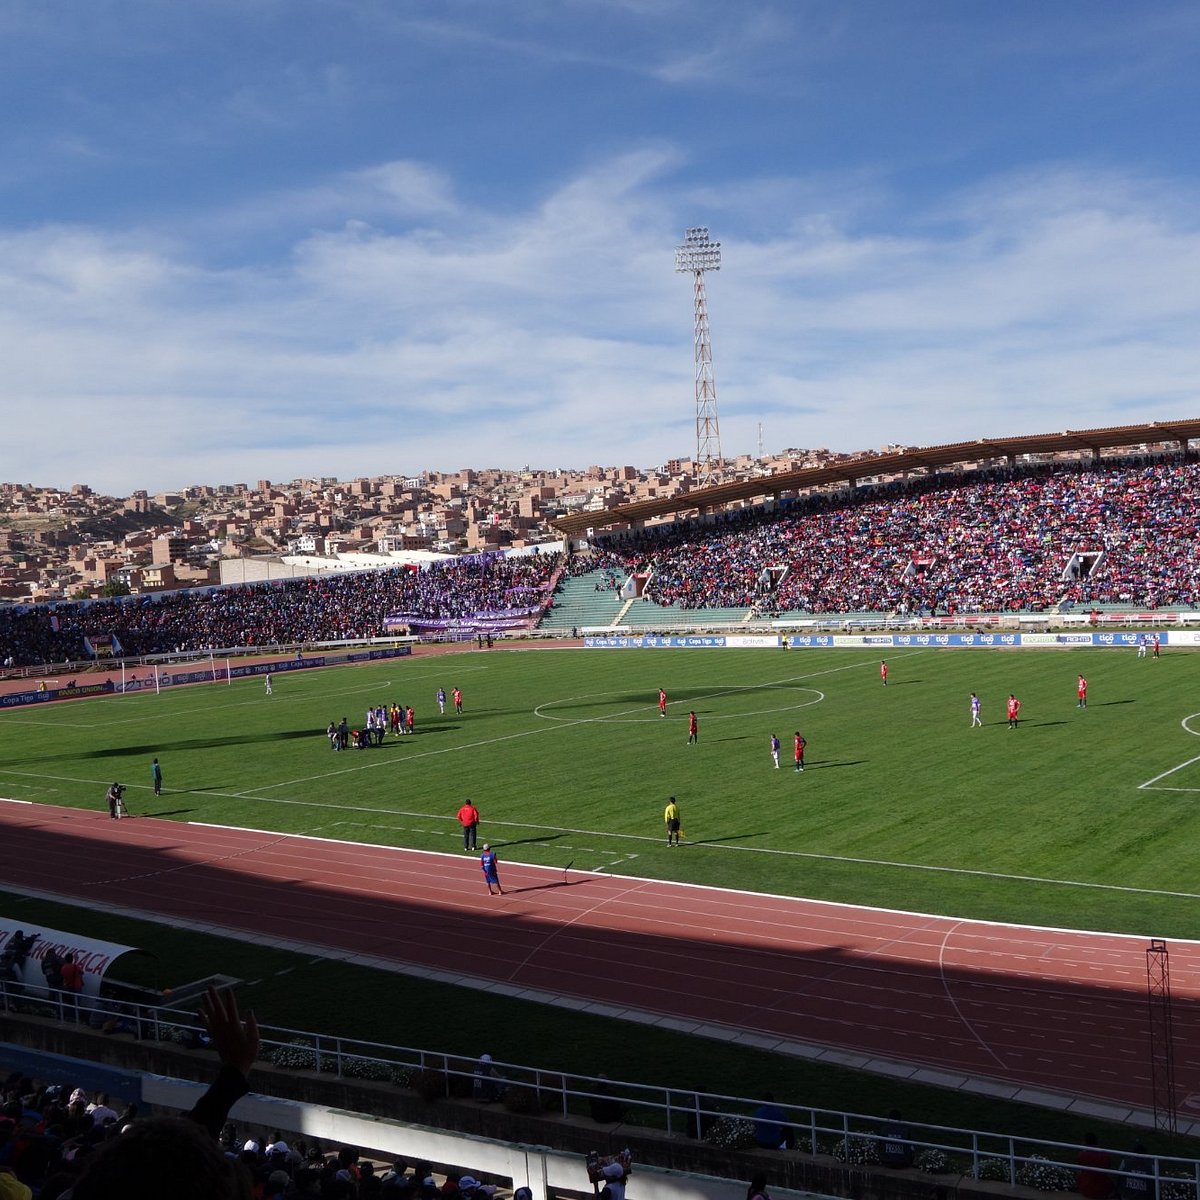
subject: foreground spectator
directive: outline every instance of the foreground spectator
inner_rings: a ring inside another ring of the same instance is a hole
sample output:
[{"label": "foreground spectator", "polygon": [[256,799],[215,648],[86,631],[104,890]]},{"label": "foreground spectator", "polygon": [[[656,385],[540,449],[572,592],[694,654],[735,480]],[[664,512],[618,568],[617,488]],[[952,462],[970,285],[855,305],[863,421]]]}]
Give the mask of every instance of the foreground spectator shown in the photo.
[{"label": "foreground spectator", "polygon": [[908,1129],[904,1126],[900,1111],[893,1108],[888,1114],[887,1120],[881,1127],[878,1145],[879,1160],[882,1165],[890,1168],[901,1169],[912,1167],[914,1158],[914,1152]]},{"label": "foreground spectator", "polygon": [[747,1189],[746,1200],[771,1200],[766,1189],[766,1177],[765,1173],[758,1173],[752,1179]]},{"label": "foreground spectator", "polygon": [[1098,1147],[1096,1135],[1089,1131],[1085,1136],[1085,1147],[1080,1152],[1077,1159],[1080,1167],[1077,1173],[1077,1190],[1089,1200],[1106,1200],[1114,1194],[1115,1177],[1106,1172],[1114,1167],[1112,1156],[1105,1150]]},{"label": "foreground spectator", "polygon": [[253,1191],[250,1173],[222,1152],[218,1138],[233,1103],[248,1092],[247,1074],[259,1050],[259,1034],[253,1013],[242,1019],[232,992],[220,992],[210,987],[202,1004],[201,1015],[221,1061],[217,1078],[186,1117],[160,1117],[136,1121],[87,1159],[82,1172],[68,1194],[71,1200],[159,1200],[167,1194],[174,1200],[252,1200]]},{"label": "foreground spectator", "polygon": [[764,1094],[763,1101],[753,1114],[755,1142],[759,1147],[773,1149],[787,1149],[790,1132],[787,1126],[785,1114],[775,1101],[774,1095],[770,1092]]}]

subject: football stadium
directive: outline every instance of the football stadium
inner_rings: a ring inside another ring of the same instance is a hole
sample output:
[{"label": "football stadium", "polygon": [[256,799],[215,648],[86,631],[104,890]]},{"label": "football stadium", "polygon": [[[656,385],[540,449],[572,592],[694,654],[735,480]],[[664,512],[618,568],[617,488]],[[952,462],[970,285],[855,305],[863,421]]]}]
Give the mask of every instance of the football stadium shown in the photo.
[{"label": "football stadium", "polygon": [[[782,1187],[824,1195],[922,1196],[1024,1189],[1195,1199],[1200,1109],[1200,897],[1192,850],[1200,841],[1200,549],[1200,420],[997,439],[872,455],[562,518],[560,541],[512,552],[120,599],[0,608],[0,881],[5,1053],[13,1081],[55,1079],[122,1103],[186,1110],[232,1071],[251,1092],[219,1127],[226,1146],[266,1180],[281,1163],[291,1181],[341,1146],[339,1170],[400,1196],[458,1183],[458,1194],[609,1195],[730,1197],[763,1171]],[[45,1149],[16,1108],[8,1138]],[[254,1053],[229,996],[261,1023]],[[64,1093],[37,1098],[70,1122]]]}]

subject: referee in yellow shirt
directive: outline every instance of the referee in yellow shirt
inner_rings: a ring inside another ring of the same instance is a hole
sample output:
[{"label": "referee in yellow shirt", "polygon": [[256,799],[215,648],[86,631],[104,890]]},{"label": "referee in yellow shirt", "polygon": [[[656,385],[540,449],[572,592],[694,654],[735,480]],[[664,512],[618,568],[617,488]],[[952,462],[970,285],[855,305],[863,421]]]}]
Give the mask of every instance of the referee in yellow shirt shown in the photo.
[{"label": "referee in yellow shirt", "polygon": [[680,812],[675,796],[670,796],[664,812],[664,818],[667,834],[667,846],[679,846],[681,825]]}]

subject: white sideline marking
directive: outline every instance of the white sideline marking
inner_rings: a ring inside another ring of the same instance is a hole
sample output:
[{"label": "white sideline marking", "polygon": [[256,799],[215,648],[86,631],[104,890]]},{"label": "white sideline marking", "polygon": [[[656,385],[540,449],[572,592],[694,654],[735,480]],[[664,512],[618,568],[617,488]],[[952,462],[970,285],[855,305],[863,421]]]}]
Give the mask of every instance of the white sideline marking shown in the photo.
[{"label": "white sideline marking", "polygon": [[[851,902],[823,900],[705,884],[677,882],[631,875],[623,878],[640,883],[677,887],[726,895],[734,893],[756,901],[766,897],[808,906],[827,907],[866,913],[888,912],[931,921],[1007,930],[1019,929],[1083,935],[1088,937],[1145,942],[1148,935],[1039,925],[1022,922],[1008,922],[984,918],[958,918],[940,914],[900,908],[887,908]],[[277,831],[203,822],[189,822],[186,824],[238,833],[256,833],[275,841],[289,839],[319,843],[337,847],[354,846],[369,850],[389,850],[399,853],[446,859],[446,852],[405,847],[381,847],[378,843],[350,841],[309,834],[281,834]],[[520,863],[521,867],[561,874],[563,868],[553,864]],[[1178,944],[1200,945],[1200,939],[1174,938]],[[959,873],[986,874],[982,872],[961,872],[955,868],[925,868]],[[585,868],[571,868],[583,874],[595,874]],[[1111,885],[1081,884],[1081,886],[1104,888]],[[1148,889],[1116,888],[1123,891],[1143,891]],[[1036,880],[1040,882],[1067,883],[1071,881]],[[803,857],[830,857],[810,854]],[[885,864],[903,867],[911,864]],[[764,851],[785,854],[792,852]],[[506,860],[512,865],[518,860]],[[1189,898],[1200,898],[1184,894]]]},{"label": "white sideline marking", "polygon": [[[121,725],[161,720],[161,713],[148,711],[136,716],[128,716],[94,722],[39,719],[28,715],[25,710],[14,709],[5,714],[22,723],[65,729],[104,729]],[[141,688],[136,691],[100,696],[72,702],[75,709],[106,703],[118,697],[128,701],[156,699],[157,695],[151,688]],[[389,679],[378,683],[362,685],[321,694],[320,698],[354,695],[384,687],[398,686],[402,681]],[[280,701],[310,701],[317,698],[309,691],[285,690],[279,697]],[[431,670],[415,671],[405,675],[405,680],[422,678],[429,679],[441,676],[444,672]],[[309,682],[313,679],[307,672],[273,674],[276,679],[287,677],[293,682]],[[222,704],[223,708],[250,706],[263,702],[260,694],[257,699],[238,699]],[[187,687],[230,687],[225,678],[199,681]],[[211,711],[211,705],[174,710],[172,717]],[[259,675],[233,680],[233,685],[240,693],[242,684],[259,684],[263,678]],[[375,664],[348,664],[317,669],[323,671],[344,671]],[[486,671],[488,666],[465,667],[459,674]],[[29,711],[41,713],[47,710],[39,706]],[[166,690],[173,690],[170,684]]]}]

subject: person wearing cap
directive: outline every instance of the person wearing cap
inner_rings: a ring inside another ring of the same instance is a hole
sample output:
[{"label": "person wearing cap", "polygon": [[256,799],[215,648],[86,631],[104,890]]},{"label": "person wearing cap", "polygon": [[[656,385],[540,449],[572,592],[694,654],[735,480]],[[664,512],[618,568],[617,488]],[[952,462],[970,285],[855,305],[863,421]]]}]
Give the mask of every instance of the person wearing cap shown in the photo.
[{"label": "person wearing cap", "polygon": [[356,1186],[360,1176],[359,1160],[360,1156],[359,1151],[353,1147],[343,1145],[337,1150],[335,1178],[352,1183]]},{"label": "person wearing cap", "polygon": [[487,842],[483,847],[483,852],[480,858],[481,867],[490,895],[504,894],[498,875],[498,857]]},{"label": "person wearing cap", "polygon": [[265,1189],[268,1177],[278,1164],[272,1164],[268,1159],[265,1146],[265,1138],[252,1138],[247,1141],[238,1160],[252,1184],[255,1195],[265,1194]]},{"label": "person wearing cap", "polygon": [[111,819],[119,819],[123,808],[122,796],[123,790],[122,785],[115,780],[106,793],[106,801]]},{"label": "person wearing cap", "polygon": [[604,1182],[600,1195],[608,1200],[625,1200],[625,1192],[628,1173],[624,1163],[619,1160],[614,1160],[601,1167],[600,1172]]},{"label": "person wearing cap", "polygon": [[480,1057],[474,1070],[473,1093],[476,1099],[483,1103],[491,1103],[499,1100],[503,1091],[503,1076],[496,1070],[491,1054],[484,1053]]},{"label": "person wearing cap", "polygon": [[461,1196],[469,1198],[491,1198],[497,1190],[495,1186],[481,1183],[472,1176],[463,1174],[458,1181],[458,1191]]},{"label": "person wearing cap", "polygon": [[283,1140],[276,1135],[276,1140],[267,1145],[264,1153],[273,1169],[296,1163],[300,1161],[299,1155],[292,1151],[287,1142]]}]

